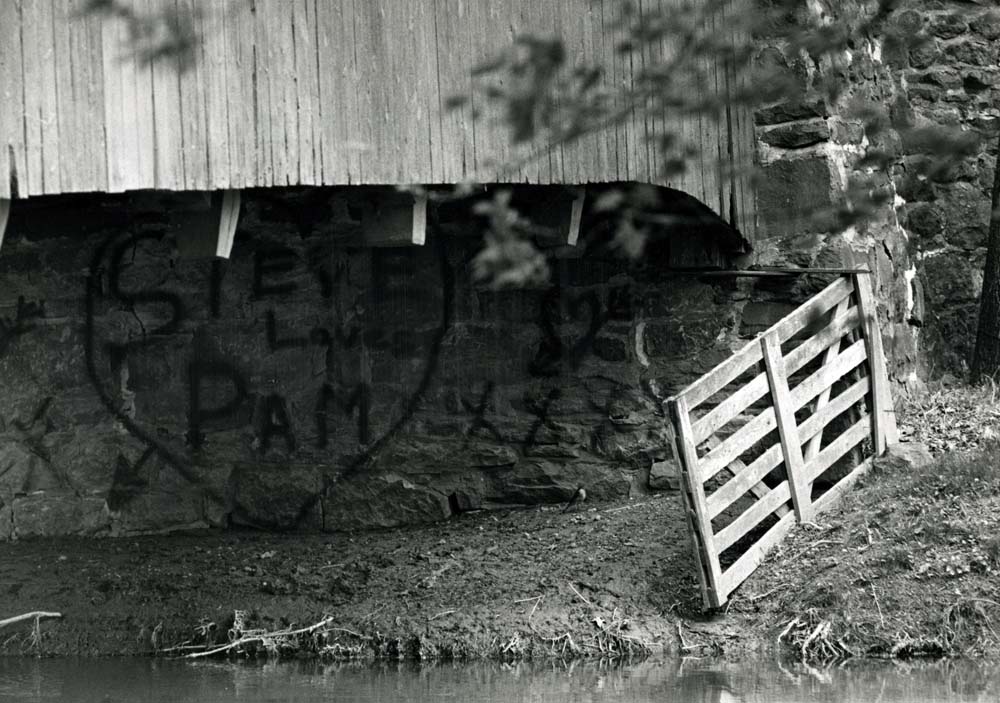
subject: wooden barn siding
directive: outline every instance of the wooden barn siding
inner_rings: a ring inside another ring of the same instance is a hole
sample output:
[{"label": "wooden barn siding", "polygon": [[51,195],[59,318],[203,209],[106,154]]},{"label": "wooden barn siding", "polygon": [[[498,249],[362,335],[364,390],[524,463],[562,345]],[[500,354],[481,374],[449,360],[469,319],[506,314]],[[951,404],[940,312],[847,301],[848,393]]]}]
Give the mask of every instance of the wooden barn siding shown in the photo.
[{"label": "wooden barn siding", "polygon": [[[464,180],[547,183],[579,183],[629,180],[662,183],[691,193],[728,219],[732,204],[743,231],[752,231],[753,201],[744,176],[735,176],[715,161],[749,163],[753,144],[749,118],[741,109],[714,119],[633,115],[622,124],[553,151],[512,171],[499,173],[495,166],[513,157],[505,131],[495,122],[471,121],[471,110],[445,111],[446,97],[470,89],[470,67],[523,32],[556,32],[565,39],[572,61],[599,60],[610,68],[607,80],[626,86],[647,61],[654,61],[663,49],[631,57],[618,54],[607,31],[620,4],[613,0],[129,0],[137,14],[153,13],[167,1],[182,9],[200,8],[201,42],[194,65],[182,74],[173,60],[148,63],[130,51],[124,21],[80,14],[87,0],[2,0],[0,6],[0,166],[0,198],[71,192],[147,189],[198,190],[260,186],[423,183],[452,183]],[[658,180],[659,156],[648,138],[671,126],[703,149],[704,157],[689,173],[669,183]],[[737,75],[721,66],[714,73],[719,87],[734,86]],[[642,0],[647,8],[681,0]]]}]

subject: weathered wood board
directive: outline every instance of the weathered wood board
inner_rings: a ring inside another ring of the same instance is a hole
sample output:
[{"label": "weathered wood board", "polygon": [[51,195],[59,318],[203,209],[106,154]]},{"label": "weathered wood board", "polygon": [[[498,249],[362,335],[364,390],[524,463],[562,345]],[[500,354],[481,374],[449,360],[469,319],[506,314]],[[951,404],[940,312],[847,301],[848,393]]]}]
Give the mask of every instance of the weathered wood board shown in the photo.
[{"label": "weathered wood board", "polygon": [[[299,185],[454,183],[463,181],[579,184],[628,180],[668,185],[692,194],[750,236],[754,214],[742,163],[753,150],[748,116],[737,110],[716,120],[633,115],[622,123],[510,170],[496,170],[510,155],[510,140],[498,120],[473,121],[471,105],[453,112],[445,108],[446,98],[471,88],[471,68],[522,33],[556,33],[564,39],[571,63],[608,63],[606,81],[627,88],[639,71],[615,51],[608,27],[617,11],[617,0],[116,0],[136,17],[149,18],[172,7],[191,17],[199,39],[185,62],[172,55],[151,60],[136,53],[126,15],[102,16],[84,12],[87,0],[22,0],[0,2],[0,199],[56,193],[147,189],[196,190]],[[685,174],[668,181],[658,177],[660,159],[650,139],[668,128],[686,136],[707,155]]]}]

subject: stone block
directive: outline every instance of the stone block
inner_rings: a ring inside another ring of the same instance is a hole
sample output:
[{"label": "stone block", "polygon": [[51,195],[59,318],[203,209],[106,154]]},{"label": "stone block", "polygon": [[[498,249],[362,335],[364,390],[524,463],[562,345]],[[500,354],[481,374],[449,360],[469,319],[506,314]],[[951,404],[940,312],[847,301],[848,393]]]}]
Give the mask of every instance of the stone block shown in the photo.
[{"label": "stone block", "polygon": [[800,234],[803,229],[807,229],[810,215],[831,205],[833,189],[829,163],[823,158],[802,158],[776,161],[762,168],[758,188],[758,210],[760,221],[760,233],[763,238],[784,237]]},{"label": "stone block", "polygon": [[829,113],[825,102],[815,99],[790,99],[759,108],[754,113],[754,120],[757,125],[772,125],[814,118],[826,118]]},{"label": "stone block", "polygon": [[602,335],[595,338],[593,342],[593,351],[595,356],[605,361],[618,362],[623,362],[629,359],[627,340],[620,338],[606,335]]},{"label": "stone block", "polygon": [[911,49],[908,54],[910,64],[913,68],[922,69],[930,67],[937,61],[941,54],[941,50],[937,42],[931,40],[919,44]]},{"label": "stone block", "polygon": [[769,328],[786,315],[793,311],[796,306],[789,303],[779,302],[749,302],[744,308],[740,328],[740,336],[747,338],[752,338]]},{"label": "stone block", "polygon": [[483,496],[485,501],[496,504],[534,505],[544,503],[556,503],[568,501],[579,486],[587,488],[588,500],[613,500],[627,498],[631,483],[627,474],[612,464],[569,460],[558,461],[535,457],[530,457],[522,460],[515,469],[495,476],[492,488]]},{"label": "stone block", "polygon": [[677,462],[672,459],[668,460],[653,462],[650,468],[648,485],[651,490],[660,490],[679,491],[681,488],[681,471]]},{"label": "stone block", "polygon": [[97,496],[79,496],[75,494],[39,491],[28,495],[15,498],[12,505],[14,536],[19,539],[24,538],[69,535],[92,536],[109,532],[111,524],[110,513],[104,498]]},{"label": "stone block", "polygon": [[945,46],[944,55],[955,62],[978,66],[990,66],[996,64],[995,52],[988,43],[977,41],[962,41]]},{"label": "stone block", "polygon": [[995,10],[990,10],[972,19],[969,24],[971,30],[985,38],[990,40],[994,40],[1000,37],[1000,13]]},{"label": "stone block", "polygon": [[201,492],[193,488],[191,490],[176,492],[157,490],[146,491],[133,497],[118,511],[112,513],[114,534],[119,535],[150,533],[160,533],[183,529],[202,529],[214,524],[223,524],[223,520],[210,521],[206,519]]},{"label": "stone block", "polygon": [[963,14],[958,12],[931,16],[929,20],[928,27],[931,34],[943,39],[951,39],[957,37],[967,31],[968,25]]},{"label": "stone block", "polygon": [[3,504],[0,508],[0,542],[13,540],[14,532],[14,527],[12,506]]},{"label": "stone block", "polygon": [[828,140],[830,136],[829,128],[824,120],[810,120],[783,124],[766,130],[761,133],[760,138],[763,142],[775,147],[790,149],[807,147]]},{"label": "stone block", "polygon": [[322,475],[320,470],[315,466],[238,464],[232,476],[233,520],[242,524],[275,529],[290,529],[298,527],[310,527],[319,528],[322,526],[307,524],[313,507],[319,502],[322,490]]},{"label": "stone block", "polygon": [[955,183],[955,185],[939,189],[938,205],[944,222],[944,236],[949,245],[966,248],[985,246],[991,209],[989,198],[975,186],[967,183]]},{"label": "stone block", "polygon": [[934,460],[928,449],[923,443],[915,442],[894,443],[887,448],[886,454],[879,462],[904,471],[910,471],[917,469],[924,468],[933,464]]},{"label": "stone block", "polygon": [[908,81],[911,85],[923,84],[945,89],[957,89],[962,87],[962,82],[961,75],[957,69],[949,66],[938,66],[923,71],[909,72],[907,76]]},{"label": "stone block", "polygon": [[925,15],[913,9],[902,9],[890,15],[890,20],[895,26],[894,28],[904,35],[911,36],[915,36],[919,34],[923,28],[926,21]]},{"label": "stone block", "polygon": [[324,529],[328,531],[338,531],[368,528],[386,528],[441,521],[448,518],[451,513],[447,496],[437,491],[414,483],[396,474],[387,473],[378,475],[368,475],[338,482],[329,487],[323,499]]},{"label": "stone block", "polygon": [[905,206],[903,224],[906,229],[926,240],[932,240],[944,234],[944,220],[938,206],[928,203],[913,203]]}]

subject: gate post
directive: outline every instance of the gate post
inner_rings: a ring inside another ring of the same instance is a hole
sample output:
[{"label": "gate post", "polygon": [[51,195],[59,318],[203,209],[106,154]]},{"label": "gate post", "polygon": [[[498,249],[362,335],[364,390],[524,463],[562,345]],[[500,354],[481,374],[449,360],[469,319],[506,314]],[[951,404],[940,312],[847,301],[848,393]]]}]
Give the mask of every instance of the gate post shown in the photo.
[{"label": "gate post", "polygon": [[898,442],[898,434],[894,410],[883,350],[882,340],[878,325],[877,308],[871,282],[871,274],[863,273],[854,273],[852,277],[857,296],[858,306],[861,319],[861,329],[864,337],[872,387],[872,431],[875,455],[880,457],[885,451],[887,446]]}]

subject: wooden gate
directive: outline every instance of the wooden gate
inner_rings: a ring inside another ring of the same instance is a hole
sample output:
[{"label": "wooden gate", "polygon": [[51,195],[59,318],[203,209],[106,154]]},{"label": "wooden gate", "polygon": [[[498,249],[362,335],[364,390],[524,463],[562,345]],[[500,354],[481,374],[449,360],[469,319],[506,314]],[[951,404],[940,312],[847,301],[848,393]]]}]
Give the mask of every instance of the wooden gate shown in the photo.
[{"label": "wooden gate", "polygon": [[690,526],[705,606],[720,607],[796,522],[806,522],[833,504],[869,467],[873,457],[883,454],[887,445],[897,441],[896,426],[869,273],[844,275],[749,344],[668,401],[683,478],[683,502]]}]

